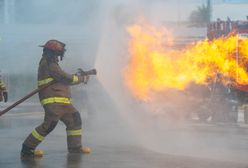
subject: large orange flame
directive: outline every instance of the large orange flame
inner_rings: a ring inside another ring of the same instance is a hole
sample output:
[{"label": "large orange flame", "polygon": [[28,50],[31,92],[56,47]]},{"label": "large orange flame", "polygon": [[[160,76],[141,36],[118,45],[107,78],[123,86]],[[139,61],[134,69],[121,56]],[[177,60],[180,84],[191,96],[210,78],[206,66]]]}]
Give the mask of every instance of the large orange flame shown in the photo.
[{"label": "large orange flame", "polygon": [[149,94],[154,91],[157,92],[164,91],[169,88],[181,90],[185,89],[192,81],[198,84],[207,84],[207,82],[213,80],[216,76],[216,72],[220,73],[224,76],[223,83],[227,83],[227,79],[240,84],[248,84],[248,75],[245,67],[248,65],[248,39],[240,39],[236,36],[232,36],[219,38],[212,41],[204,40],[189,45],[181,49],[173,49],[173,35],[164,27],[156,27],[142,23],[129,26],[127,29],[130,35],[129,50],[130,60],[125,72],[125,80],[129,88],[134,95],[136,97],[140,99],[145,100],[149,98]]}]

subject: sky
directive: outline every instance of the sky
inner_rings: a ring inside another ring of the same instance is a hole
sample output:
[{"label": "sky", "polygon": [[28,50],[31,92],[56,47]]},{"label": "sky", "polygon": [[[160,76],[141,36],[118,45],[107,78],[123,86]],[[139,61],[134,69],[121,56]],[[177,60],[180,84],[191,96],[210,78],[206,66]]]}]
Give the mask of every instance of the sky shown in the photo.
[{"label": "sky", "polygon": [[[157,0],[153,1],[150,1],[151,5],[150,4],[151,12],[152,14],[157,16],[158,12],[160,15],[161,19],[169,21],[184,21],[188,20],[189,16],[192,11],[197,9],[198,6],[202,6],[202,4],[206,4],[206,0],[186,0],[188,1],[182,0]],[[236,20],[244,20],[248,14],[247,10],[248,8],[248,0],[212,0],[212,20],[216,20],[217,18],[226,19],[228,15],[231,19]]]},{"label": "sky", "polygon": [[242,20],[246,19],[246,16],[248,16],[248,10],[247,12],[248,6],[248,1],[246,0],[242,0],[243,3],[242,4],[240,0],[240,3],[236,2],[230,1],[230,3],[219,3],[213,4],[212,12],[212,19],[220,18],[222,19],[226,19],[228,15],[231,19],[236,20]]},{"label": "sky", "polygon": [[[206,3],[207,0],[134,0],[126,2],[122,0],[111,0],[107,1],[103,0],[83,0],[81,1],[77,0],[73,0],[69,2],[65,0],[54,0],[50,1],[46,0],[40,1],[25,0],[21,1],[15,0],[10,0],[15,2],[15,10],[14,12],[12,8],[8,10],[9,16],[6,22],[27,23],[36,23],[40,24],[47,23],[66,22],[71,24],[78,23],[78,22],[82,24],[83,20],[78,20],[79,17],[86,19],[90,17],[90,15],[94,15],[93,11],[97,12],[101,9],[107,6],[121,6],[127,8],[128,11],[140,10],[144,9],[144,13],[151,16],[154,19],[169,21],[187,21],[191,12]],[[212,19],[214,20],[218,18],[226,19],[228,15],[230,18],[235,20],[240,19],[245,19],[248,14],[247,10],[248,8],[248,0],[212,0]],[[70,19],[63,18],[62,15],[66,17],[70,15]],[[53,6],[57,6],[56,10],[52,10]],[[15,13],[15,17],[11,17],[13,15]],[[10,7],[11,5],[9,2],[8,4]],[[84,17],[88,15],[89,17]]]}]

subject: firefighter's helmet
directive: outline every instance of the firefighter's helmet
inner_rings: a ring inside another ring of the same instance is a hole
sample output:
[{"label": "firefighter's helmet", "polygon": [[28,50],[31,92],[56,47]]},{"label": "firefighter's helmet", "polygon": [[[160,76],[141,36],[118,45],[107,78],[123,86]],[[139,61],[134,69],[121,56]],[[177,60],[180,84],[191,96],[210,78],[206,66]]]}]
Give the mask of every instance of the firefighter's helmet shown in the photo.
[{"label": "firefighter's helmet", "polygon": [[67,50],[65,50],[65,45],[64,43],[57,40],[50,40],[46,42],[45,45],[41,45],[40,47],[46,48],[52,50],[56,52],[60,52],[63,53]]}]

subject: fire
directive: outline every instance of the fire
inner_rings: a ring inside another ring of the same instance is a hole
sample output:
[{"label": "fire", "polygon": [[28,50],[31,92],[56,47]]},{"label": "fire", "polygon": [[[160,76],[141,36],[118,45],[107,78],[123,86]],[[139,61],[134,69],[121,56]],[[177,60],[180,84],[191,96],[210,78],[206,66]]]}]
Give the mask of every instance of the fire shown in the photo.
[{"label": "fire", "polygon": [[212,41],[204,40],[199,41],[193,44],[188,45],[181,49],[173,49],[173,45],[174,39],[172,33],[168,31],[165,27],[156,27],[142,23],[140,24],[136,24],[128,27],[127,30],[130,35],[129,50],[130,59],[125,72],[125,81],[128,87],[134,95],[136,97],[143,100],[148,100],[151,92],[156,92],[165,91],[170,88],[174,89],[183,90],[192,82],[199,84],[206,84],[216,78],[216,72],[220,73],[223,77],[222,79],[224,84],[231,81],[241,84],[248,84],[248,75],[245,67],[248,65],[248,39],[240,39],[236,36],[232,36],[219,38]]}]

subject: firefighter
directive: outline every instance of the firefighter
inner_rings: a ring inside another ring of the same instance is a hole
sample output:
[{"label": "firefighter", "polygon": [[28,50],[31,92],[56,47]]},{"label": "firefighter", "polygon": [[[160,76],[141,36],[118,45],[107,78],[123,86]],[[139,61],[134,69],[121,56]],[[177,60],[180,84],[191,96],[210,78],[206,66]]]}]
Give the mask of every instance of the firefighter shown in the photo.
[{"label": "firefighter", "polygon": [[225,99],[229,96],[228,95],[230,92],[228,88],[222,84],[222,81],[224,77],[221,73],[217,72],[216,74],[216,78],[214,83],[212,84],[211,89],[211,103],[210,103],[213,114],[212,115],[212,120],[210,121],[217,122],[226,122],[227,120],[227,113],[226,109],[227,105],[227,100]]},{"label": "firefighter", "polygon": [[50,40],[40,47],[43,47],[43,52],[42,57],[39,63],[38,74],[38,87],[41,87],[51,82],[55,82],[55,83],[40,91],[39,96],[40,102],[44,109],[45,115],[43,123],[34,129],[31,134],[27,137],[23,143],[21,153],[21,159],[29,158],[40,157],[43,155],[43,151],[35,149],[56,126],[59,120],[63,122],[66,126],[67,140],[67,145],[69,153],[85,153],[90,152],[90,148],[86,147],[82,148],[81,139],[81,132],[82,126],[80,114],[76,108],[72,104],[71,100],[70,85],[73,85],[87,82],[90,76],[83,74],[69,74],[63,71],[60,67],[58,63],[60,57],[60,61],[63,59],[65,50],[65,44],[57,40]]},{"label": "firefighter", "polygon": [[237,89],[238,96],[240,105],[242,105],[242,106],[244,110],[244,120],[245,124],[248,124],[248,85],[246,84],[242,84],[234,83],[233,86],[236,90]]},{"label": "firefighter", "polygon": [[7,102],[8,100],[8,92],[4,83],[2,79],[2,77],[0,74],[0,101],[2,101]]}]

